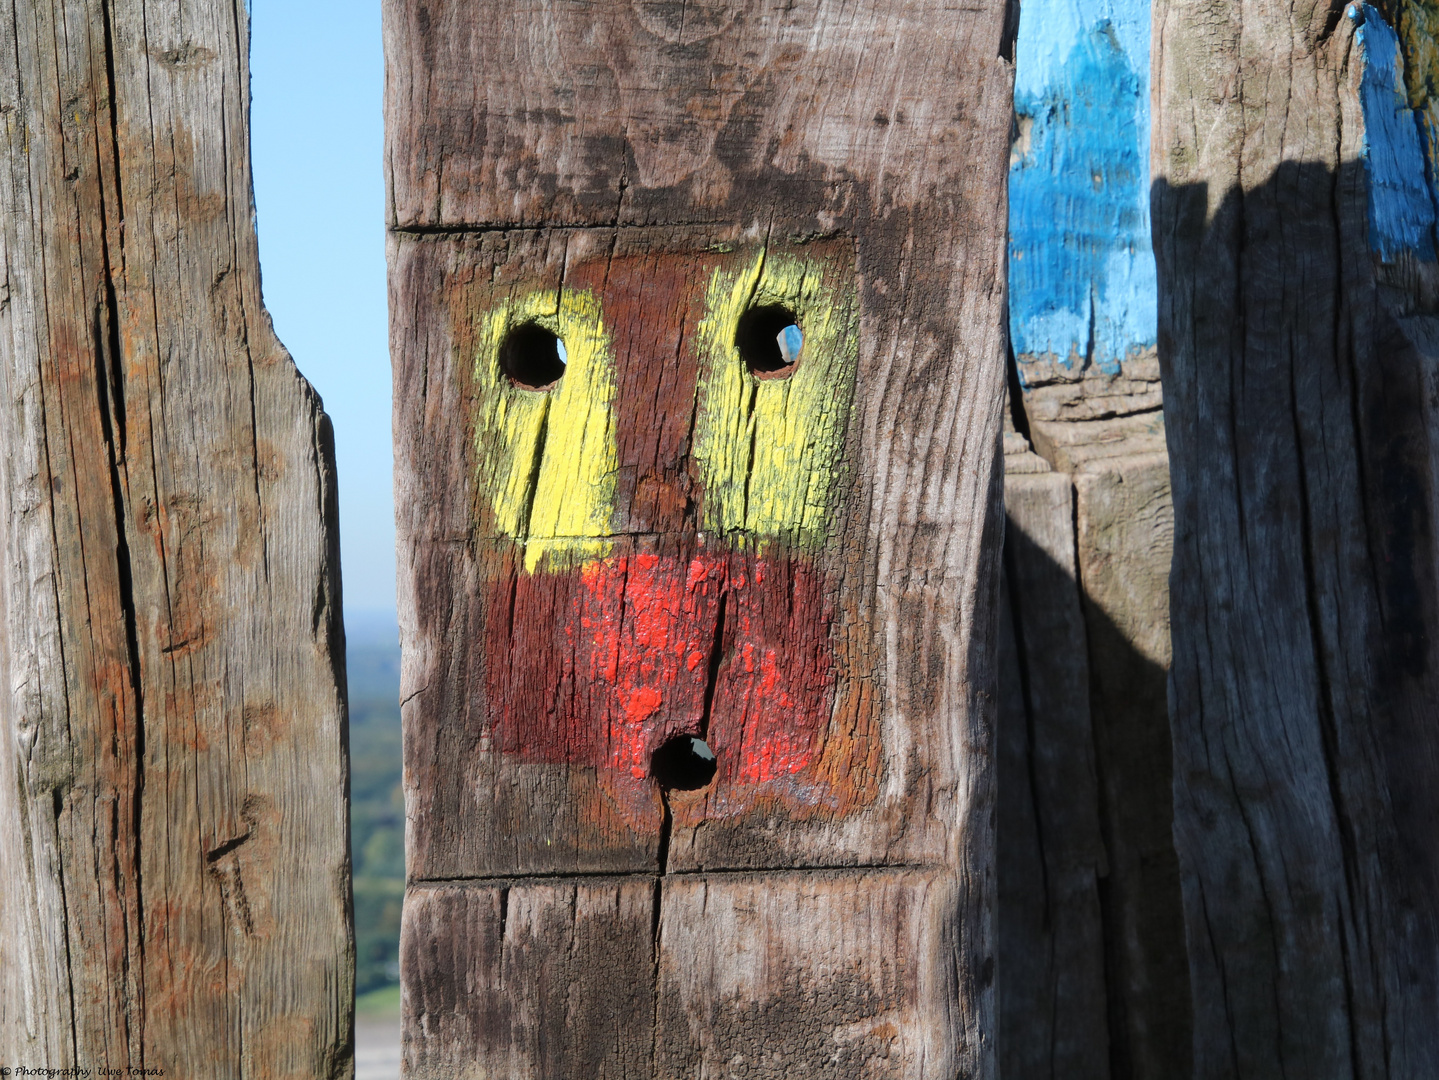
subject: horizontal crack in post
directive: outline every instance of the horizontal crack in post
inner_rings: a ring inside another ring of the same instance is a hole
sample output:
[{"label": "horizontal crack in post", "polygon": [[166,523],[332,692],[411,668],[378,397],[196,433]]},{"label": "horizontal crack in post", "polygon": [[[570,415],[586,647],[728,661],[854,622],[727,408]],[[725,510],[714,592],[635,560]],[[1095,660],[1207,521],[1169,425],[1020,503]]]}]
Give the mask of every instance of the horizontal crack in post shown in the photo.
[{"label": "horizontal crack in post", "polygon": [[727,877],[768,875],[824,874],[853,875],[876,872],[935,872],[951,869],[941,865],[929,863],[883,863],[828,866],[807,866],[772,868],[741,868],[669,869],[662,876],[656,870],[636,871],[570,871],[545,873],[413,878],[406,886],[416,888],[460,884],[502,886],[533,882],[556,882],[568,880],[626,880],[645,881],[661,877]]}]

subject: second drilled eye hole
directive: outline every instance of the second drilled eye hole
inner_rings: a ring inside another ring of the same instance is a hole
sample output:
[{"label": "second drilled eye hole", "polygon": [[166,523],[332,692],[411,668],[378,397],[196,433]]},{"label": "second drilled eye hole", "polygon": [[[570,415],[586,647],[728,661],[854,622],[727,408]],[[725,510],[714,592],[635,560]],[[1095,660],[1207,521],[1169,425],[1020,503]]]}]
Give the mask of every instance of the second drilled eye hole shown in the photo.
[{"label": "second drilled eye hole", "polygon": [[554,386],[565,373],[568,357],[563,341],[553,332],[531,321],[510,329],[501,346],[500,359],[502,368],[517,387],[533,390],[547,390]]},{"label": "second drilled eye hole", "polygon": [[795,315],[790,309],[780,305],[766,305],[749,309],[740,319],[736,333],[736,346],[749,371],[760,378],[785,377],[792,373],[800,358],[803,346],[803,335]]}]

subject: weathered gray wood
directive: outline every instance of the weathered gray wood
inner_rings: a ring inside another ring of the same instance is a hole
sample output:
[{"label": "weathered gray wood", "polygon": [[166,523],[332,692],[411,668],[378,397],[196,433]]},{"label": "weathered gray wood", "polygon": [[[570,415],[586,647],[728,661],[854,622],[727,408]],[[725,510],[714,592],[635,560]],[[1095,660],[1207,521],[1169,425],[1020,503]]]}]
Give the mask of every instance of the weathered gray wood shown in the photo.
[{"label": "weathered gray wood", "polygon": [[[1431,357],[1433,210],[1420,143],[1432,50],[1421,4],[1295,6],[1258,0],[1227,6],[1168,0],[1156,5],[1155,232],[1160,271],[1160,345],[1175,505],[1172,704],[1176,805],[1195,1016],[1196,1076],[1418,1077],[1439,1074],[1439,877],[1436,873],[1439,659]],[[1384,18],[1406,24],[1413,48],[1398,49]]]},{"label": "weathered gray wood", "polygon": [[1167,583],[1172,533],[1167,460],[1162,453],[1123,454],[1125,448],[1145,449],[1163,434],[1157,416],[1137,415],[1106,420],[1034,422],[1036,441],[1066,472],[1052,472],[1018,434],[1008,435],[1006,574],[1012,639],[1001,638],[1001,672],[1011,689],[1001,697],[999,833],[1001,1052],[1008,1070],[1018,1075],[1183,1076],[1189,1061],[1190,1011],[1177,864],[1172,833],[1170,749],[1165,691],[1169,654]]},{"label": "weathered gray wood", "polygon": [[3,705],[0,742],[0,1062],[9,1067],[152,1068],[174,1077],[345,1076],[351,1056],[352,947],[349,933],[344,680],[333,456],[328,419],[272,332],[261,302],[248,155],[248,30],[244,6],[197,0],[158,5],[120,0],[17,1],[0,7],[0,107],[5,145],[0,195],[0,448],[0,514]]},{"label": "weathered gray wood", "polygon": [[669,1077],[740,1075],[757,1078],[882,1076],[951,1077],[964,1074],[961,1063],[974,1054],[953,1037],[962,1020],[963,973],[954,966],[961,886],[948,870],[666,875],[659,935],[655,1075]]},{"label": "weathered gray wood", "polygon": [[[1145,451],[1150,437],[1142,428],[1119,442],[1139,453],[1114,454],[1115,444],[1104,440],[1083,449],[1072,444],[1067,454],[1080,459],[1073,475],[1078,572],[1083,585],[1092,708],[1108,869],[1104,892],[1111,1025],[1116,1035],[1118,1075],[1177,1079],[1187,1075],[1191,1020],[1186,951],[1172,819],[1172,758],[1166,695],[1169,661],[1168,581],[1172,556],[1173,519],[1167,455]],[[1109,436],[1114,429],[1094,421],[1073,427],[1098,426]]]},{"label": "weathered gray wood", "polygon": [[653,1058],[656,884],[652,877],[496,881],[482,886],[433,885],[412,889],[406,899],[402,973],[407,1013],[424,1017],[425,1023],[404,1031],[405,1075],[418,1078],[468,1076],[582,1076],[605,1080],[640,1080],[655,1075]]},{"label": "weathered gray wood", "polygon": [[[684,1017],[723,1015],[742,979],[753,1002],[784,1001],[769,1013],[777,1046],[850,1047],[825,1062],[826,1076],[992,1074],[993,797],[990,758],[1002,348],[1004,168],[1010,106],[1003,5],[605,2],[588,6],[392,0],[386,4],[387,109],[401,600],[412,904],[440,878],[482,906],[498,883],[526,875],[615,874],[656,889],[660,980],[682,979]],[[794,921],[793,988],[735,958],[740,943],[691,913],[693,874],[756,870],[757,878],[709,878],[712,902],[744,907],[746,889]],[[408,974],[406,1021],[412,1061],[437,1023],[427,1002],[449,1001],[472,948],[443,913],[406,920],[405,957],[436,947],[457,960]],[[766,298],[794,307],[808,350],[784,382],[747,374],[734,345],[739,313]],[[565,333],[571,362],[544,401],[499,376],[497,335],[532,316]],[[588,1076],[578,1056],[540,1057],[535,1039],[495,1020],[465,1027],[473,1061],[523,1061],[536,1076]],[[660,792],[648,756],[672,734],[704,734],[718,754],[717,778],[702,790]],[[724,1067],[725,1037],[672,1024],[661,1007],[640,1044],[661,1040],[656,1076]],[[874,950],[901,930],[915,943],[909,961],[951,973],[922,992],[864,990]],[[826,973],[844,957],[862,967],[854,1001],[829,999]],[[545,1013],[544,1046],[575,1046],[571,1024],[591,1006]],[[896,875],[922,878],[926,916],[911,923]],[[845,922],[871,925],[873,933],[846,939]],[[543,425],[523,428],[524,409],[544,411]],[[735,1034],[752,1049],[761,1028]]]},{"label": "weathered gray wood", "polygon": [[[1116,379],[1095,376],[1026,389],[1017,405],[1041,458],[1018,432],[1006,433],[1007,578],[1014,629],[1013,651],[1000,658],[1016,669],[1003,677],[1016,688],[1002,702],[1000,797],[1001,1055],[1011,1072],[1027,1076],[1183,1077],[1190,1066],[1191,1016],[1177,862],[1172,834],[1171,761],[1165,690],[1169,659],[1167,579],[1171,557],[1172,518],[1162,416],[1150,410],[1087,419],[1096,410],[1144,408],[1148,396],[1115,397]],[[1090,901],[1086,879],[1096,881],[1097,897]],[[1052,1005],[1035,1007],[1046,987]]]},{"label": "weathered gray wood", "polygon": [[1001,633],[1001,677],[1010,687],[1000,698],[998,745],[998,911],[1001,1075],[1012,1077],[1108,1077],[1110,1062],[1105,930],[1099,888],[1108,870],[1100,826],[1100,806],[1090,705],[1090,658],[1077,578],[1073,482],[1022,447],[1007,455],[1005,591]]}]

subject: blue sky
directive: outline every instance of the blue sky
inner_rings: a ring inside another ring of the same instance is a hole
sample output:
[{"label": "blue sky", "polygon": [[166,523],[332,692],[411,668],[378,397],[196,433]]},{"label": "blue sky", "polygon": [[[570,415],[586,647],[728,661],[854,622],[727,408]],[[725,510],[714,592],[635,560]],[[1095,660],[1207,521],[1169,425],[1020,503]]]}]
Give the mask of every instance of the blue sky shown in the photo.
[{"label": "blue sky", "polygon": [[264,297],[277,331],[303,373],[321,394],[336,431],[344,600],[348,625],[385,617],[394,611],[394,524],[392,494],[391,381],[388,356],[384,243],[381,98],[383,71],[379,3],[350,0],[251,0],[252,150]]}]

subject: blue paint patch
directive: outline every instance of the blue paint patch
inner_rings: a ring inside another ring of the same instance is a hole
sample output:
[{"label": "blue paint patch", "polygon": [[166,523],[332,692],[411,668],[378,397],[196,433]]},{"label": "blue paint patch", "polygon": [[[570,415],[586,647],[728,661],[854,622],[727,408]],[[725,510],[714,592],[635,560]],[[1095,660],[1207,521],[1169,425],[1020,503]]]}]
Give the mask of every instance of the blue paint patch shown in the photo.
[{"label": "blue paint patch", "polygon": [[1020,131],[1010,167],[1010,330],[1023,381],[1026,363],[1048,358],[1072,368],[1091,363],[1107,374],[1117,374],[1124,359],[1155,346],[1157,335],[1157,285],[1149,218],[1149,66],[1150,10],[1148,0],[1028,0],[1023,4],[1016,53],[1015,108]]},{"label": "blue paint patch", "polygon": [[1367,4],[1350,6],[1349,17],[1361,23],[1357,32],[1362,66],[1360,95],[1365,125],[1363,156],[1367,166],[1369,185],[1369,239],[1371,248],[1385,261],[1393,261],[1400,253],[1411,252],[1426,262],[1435,260],[1436,194],[1428,177],[1421,137],[1422,114],[1409,106],[1403,78],[1403,61],[1398,37],[1375,8]]}]

